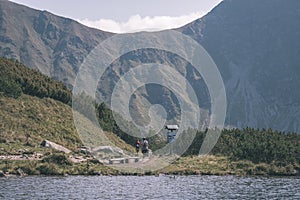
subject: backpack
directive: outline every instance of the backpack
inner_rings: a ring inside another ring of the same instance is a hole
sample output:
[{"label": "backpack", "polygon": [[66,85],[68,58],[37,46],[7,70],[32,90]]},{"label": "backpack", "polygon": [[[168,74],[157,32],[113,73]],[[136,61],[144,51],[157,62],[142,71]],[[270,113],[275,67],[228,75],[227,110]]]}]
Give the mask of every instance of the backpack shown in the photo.
[{"label": "backpack", "polygon": [[145,140],[143,142],[143,147],[142,148],[146,150],[148,149],[148,142],[149,141]]}]

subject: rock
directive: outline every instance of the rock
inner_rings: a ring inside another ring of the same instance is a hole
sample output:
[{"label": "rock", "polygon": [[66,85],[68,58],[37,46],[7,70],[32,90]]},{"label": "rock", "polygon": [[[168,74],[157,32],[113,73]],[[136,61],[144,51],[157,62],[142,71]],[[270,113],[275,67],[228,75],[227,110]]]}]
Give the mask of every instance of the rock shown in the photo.
[{"label": "rock", "polygon": [[5,173],[2,171],[0,171],[0,177],[6,177]]},{"label": "rock", "polygon": [[44,140],[41,144],[41,146],[50,148],[63,152],[67,154],[71,152],[72,151],[60,145],[50,141],[46,140]]},{"label": "rock", "polygon": [[129,158],[125,158],[125,163],[134,163],[139,161],[139,157],[127,157]]},{"label": "rock", "polygon": [[111,159],[109,160],[109,164],[124,164],[125,162],[125,158],[114,158],[116,159]]},{"label": "rock", "polygon": [[101,153],[114,156],[123,156],[125,155],[122,149],[118,148],[119,147],[105,146],[98,146],[100,147],[93,148],[92,151],[94,153]]},{"label": "rock", "polygon": [[80,152],[85,154],[90,155],[91,153],[91,148],[87,146],[83,146],[80,148]]},{"label": "rock", "polygon": [[22,176],[26,176],[27,175],[20,167],[17,171],[17,175]]}]

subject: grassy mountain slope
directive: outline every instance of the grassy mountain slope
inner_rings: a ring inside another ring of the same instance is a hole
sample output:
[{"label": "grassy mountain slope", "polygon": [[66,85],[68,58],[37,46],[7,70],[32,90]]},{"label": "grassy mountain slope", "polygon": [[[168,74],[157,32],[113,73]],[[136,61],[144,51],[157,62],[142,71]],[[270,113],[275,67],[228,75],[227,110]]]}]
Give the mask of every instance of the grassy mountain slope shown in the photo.
[{"label": "grassy mountain slope", "polygon": [[[68,148],[75,150],[82,145],[82,141],[80,139],[74,126],[73,115],[71,107],[58,101],[48,98],[44,98],[42,99],[24,94],[17,99],[1,96],[0,99],[0,116],[1,120],[0,129],[1,134],[0,139],[1,144],[6,146],[13,145],[17,145],[26,147],[38,147],[42,141],[42,140],[47,139],[62,145]],[[94,145],[116,145],[126,149],[130,149],[130,147],[118,137],[111,133],[97,132],[95,134],[95,130],[98,130],[89,120],[82,116],[82,120],[86,125],[86,133],[89,134],[91,140],[94,140]]]},{"label": "grassy mountain slope", "polygon": [[[82,142],[78,135],[74,125],[72,109],[69,105],[71,102],[71,92],[60,82],[58,82],[34,70],[27,68],[21,63],[3,58],[0,58],[0,77],[5,78],[8,82],[8,86],[13,81],[15,85],[21,89],[21,93],[16,98],[8,97],[5,92],[12,92],[10,91],[0,91],[0,117],[1,121],[0,126],[0,144],[5,147],[16,146],[38,147],[43,140],[46,139],[60,144],[74,150],[81,146]],[[101,131],[96,127],[85,117],[81,116],[81,122],[86,126],[85,133],[87,134],[84,138],[90,141],[84,141],[94,146],[109,145],[116,145],[127,150],[132,151],[132,147],[123,141],[115,135],[111,133]],[[5,88],[2,84],[0,88]]]},{"label": "grassy mountain slope", "polygon": [[74,127],[72,116],[71,107],[68,106],[62,103],[49,98],[42,99],[23,94],[22,96],[17,99],[5,97],[0,97],[0,105],[1,109],[0,114],[2,120],[0,128],[1,134],[1,141],[5,143],[18,143],[22,145],[38,146],[44,138],[73,149],[81,145],[81,143]]}]

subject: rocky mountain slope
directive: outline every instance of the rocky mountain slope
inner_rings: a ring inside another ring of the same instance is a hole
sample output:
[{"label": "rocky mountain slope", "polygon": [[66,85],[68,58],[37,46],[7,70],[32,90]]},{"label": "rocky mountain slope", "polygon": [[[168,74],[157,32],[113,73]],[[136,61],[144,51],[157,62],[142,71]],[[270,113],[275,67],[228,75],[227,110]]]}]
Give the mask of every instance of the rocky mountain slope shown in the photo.
[{"label": "rocky mountain slope", "polygon": [[300,42],[299,38],[300,32],[300,1],[294,0],[283,1],[281,0],[265,0],[261,1],[255,0],[225,0],[219,5],[213,11],[203,18],[195,21],[181,28],[180,31],[192,37],[204,46],[213,58],[219,68],[225,84],[228,102],[227,124],[242,127],[251,127],[266,128],[270,127],[279,130],[300,132],[299,119],[300,121],[300,94],[298,91],[300,84],[299,75],[300,77],[300,50],[299,52]]},{"label": "rocky mountain slope", "polygon": [[[204,46],[216,63],[224,81],[226,89],[228,106],[226,125],[236,127],[271,128],[278,130],[300,132],[300,126],[298,122],[300,118],[300,94],[297,90],[300,85],[299,76],[300,53],[299,49],[300,43],[298,38],[300,34],[300,2],[296,0],[225,0],[206,16],[177,30],[195,39]],[[113,34],[89,28],[69,19],[58,17],[48,12],[35,10],[3,0],[0,3],[0,55],[15,58],[29,66],[32,66],[47,75],[63,81],[70,89],[74,82],[75,75],[84,58],[98,43],[111,36]],[[119,78],[127,72],[132,67],[142,63],[154,63],[166,64],[174,67],[191,82],[200,100],[200,106],[204,109],[210,109],[210,98],[206,87],[200,75],[195,73],[189,63],[171,53],[152,49],[147,49],[130,52],[114,62],[104,75],[104,81],[99,83],[99,99],[109,102],[113,89]],[[131,100],[134,110],[139,110],[143,113],[147,112],[147,106],[142,102],[145,97],[151,104],[162,104],[166,109],[170,119],[175,118],[182,112],[178,108],[178,102],[172,93],[165,88],[154,85],[149,85],[139,89]],[[137,112],[132,114],[137,119],[141,119],[141,115]],[[147,117],[139,122],[142,124],[147,121]]]},{"label": "rocky mountain slope", "polygon": [[68,87],[72,86],[75,77],[75,73],[85,57],[97,44],[112,34],[84,26],[73,20],[56,16],[46,11],[35,10],[6,0],[0,0],[0,55],[16,59],[25,64],[39,70],[43,73],[56,79],[64,81]]}]

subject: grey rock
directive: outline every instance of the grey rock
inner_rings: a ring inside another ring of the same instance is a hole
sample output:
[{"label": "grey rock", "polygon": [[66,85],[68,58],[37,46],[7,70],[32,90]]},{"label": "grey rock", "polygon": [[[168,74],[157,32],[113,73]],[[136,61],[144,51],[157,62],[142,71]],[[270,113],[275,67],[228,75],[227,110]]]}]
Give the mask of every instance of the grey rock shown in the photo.
[{"label": "grey rock", "polygon": [[113,154],[121,156],[125,155],[122,149],[118,148],[119,147],[107,146],[98,146],[100,147],[96,147],[92,149],[93,154],[94,153],[96,152],[100,153],[101,152],[107,154]]},{"label": "grey rock", "polygon": [[5,173],[2,171],[0,171],[0,177],[6,177]]},{"label": "grey rock", "polygon": [[26,176],[27,174],[20,168],[18,169],[17,170],[17,175],[20,176]]},{"label": "grey rock", "polygon": [[55,143],[48,140],[44,140],[41,144],[41,146],[50,148],[66,153],[66,154],[71,153],[71,150],[70,150],[66,148],[61,145]]}]

